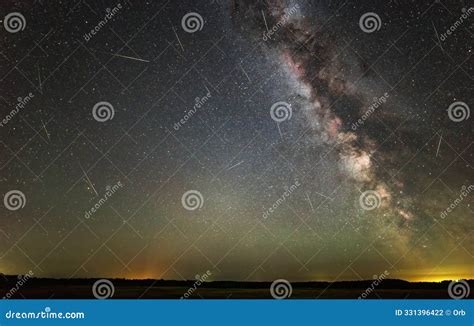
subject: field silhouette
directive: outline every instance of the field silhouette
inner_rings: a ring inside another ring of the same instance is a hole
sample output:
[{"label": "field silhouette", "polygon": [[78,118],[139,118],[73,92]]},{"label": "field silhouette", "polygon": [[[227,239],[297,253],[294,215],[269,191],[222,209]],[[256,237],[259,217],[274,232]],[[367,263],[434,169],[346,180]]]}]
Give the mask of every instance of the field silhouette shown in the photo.
[{"label": "field silhouette", "polygon": [[[154,280],[150,279],[140,280],[118,279],[110,279],[114,288],[112,299],[181,299],[187,292],[186,299],[272,299],[270,289],[272,282],[244,282],[224,281],[204,282],[197,286],[195,281]],[[451,281],[433,282],[411,282],[394,279],[385,279],[374,287],[374,280],[326,282],[291,282],[291,299],[354,299],[360,298],[367,299],[450,299],[448,288]],[[94,298],[92,288],[97,279],[88,278],[64,279],[42,278],[30,278],[22,280],[22,276],[2,275],[0,279],[0,293],[2,297],[20,299],[87,299]],[[474,280],[468,280],[469,288],[474,287]],[[472,299],[472,294],[468,297]]]}]

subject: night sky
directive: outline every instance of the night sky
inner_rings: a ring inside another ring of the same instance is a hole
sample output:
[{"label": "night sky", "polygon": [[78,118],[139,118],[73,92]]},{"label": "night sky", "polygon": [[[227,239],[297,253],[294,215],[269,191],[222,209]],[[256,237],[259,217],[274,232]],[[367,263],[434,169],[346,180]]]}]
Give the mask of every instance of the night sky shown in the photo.
[{"label": "night sky", "polygon": [[46,1],[2,1],[0,32],[0,196],[0,273],[25,275],[29,270],[42,277],[106,277],[192,279],[210,270],[210,280],[368,280],[387,271],[390,279],[427,280],[474,278],[473,251],[473,126],[471,114],[474,91],[474,3],[466,1],[255,1],[251,0],[175,1]]}]

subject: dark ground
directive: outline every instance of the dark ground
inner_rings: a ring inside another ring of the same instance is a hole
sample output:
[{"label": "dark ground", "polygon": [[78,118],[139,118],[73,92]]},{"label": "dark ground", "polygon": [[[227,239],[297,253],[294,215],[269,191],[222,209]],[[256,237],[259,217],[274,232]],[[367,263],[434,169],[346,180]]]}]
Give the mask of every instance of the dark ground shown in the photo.
[{"label": "dark ground", "polygon": [[[97,279],[37,279],[33,278],[28,280],[10,297],[18,299],[46,299],[50,298],[59,299],[77,299],[81,298],[88,299],[94,298],[92,288]],[[152,299],[179,299],[190,289],[194,289],[195,281],[136,280],[113,279],[114,291],[113,299],[131,299],[135,298]],[[401,280],[385,279],[365,297],[371,299],[449,299],[448,288],[450,281],[436,282],[419,282],[413,283]],[[202,298],[209,299],[271,299],[270,282],[227,282],[206,282],[199,286],[188,297],[196,299]],[[292,293],[291,298],[347,299],[357,299],[373,284],[373,280],[366,281],[322,282],[292,282]],[[16,287],[18,280],[18,276],[5,276],[0,285],[0,292],[3,297],[12,289]],[[474,285],[474,280],[467,281],[472,289]],[[468,298],[473,297],[472,292]]]}]

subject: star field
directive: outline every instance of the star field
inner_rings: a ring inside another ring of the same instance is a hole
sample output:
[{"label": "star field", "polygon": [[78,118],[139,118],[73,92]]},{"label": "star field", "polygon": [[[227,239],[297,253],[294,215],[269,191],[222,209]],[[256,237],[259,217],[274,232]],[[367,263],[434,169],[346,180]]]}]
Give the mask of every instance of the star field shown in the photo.
[{"label": "star field", "polygon": [[[2,15],[20,12],[16,26],[3,24],[0,34],[0,151],[0,192],[4,201],[0,209],[0,271],[5,274],[23,274],[33,270],[35,276],[72,278],[79,277],[190,279],[212,270],[211,280],[367,280],[388,270],[390,278],[414,280],[473,278],[473,180],[472,121],[474,60],[472,50],[474,12],[467,1],[422,3],[331,1],[211,1],[197,4],[190,1],[113,2],[103,1],[1,3]],[[371,22],[363,22],[366,12]]]}]

